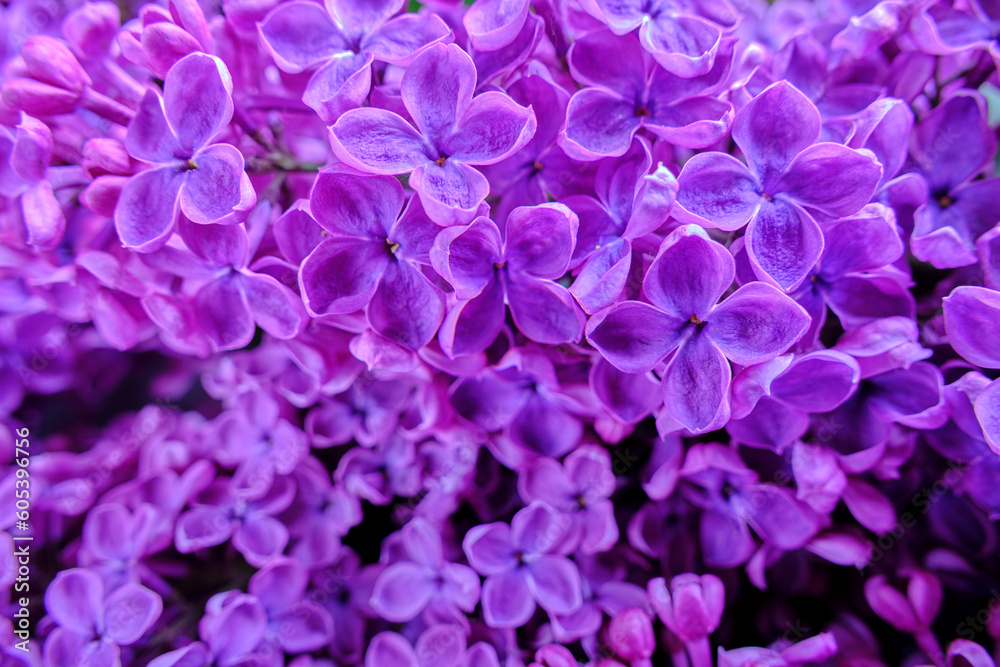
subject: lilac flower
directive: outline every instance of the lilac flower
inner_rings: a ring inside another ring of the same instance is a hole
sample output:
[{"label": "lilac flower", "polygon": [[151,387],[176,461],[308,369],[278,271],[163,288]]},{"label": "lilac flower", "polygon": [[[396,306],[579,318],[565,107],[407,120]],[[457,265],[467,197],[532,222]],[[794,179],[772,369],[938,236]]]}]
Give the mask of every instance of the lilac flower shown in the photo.
[{"label": "lilac flower", "polygon": [[824,239],[817,221],[849,217],[869,202],[881,177],[881,168],[872,153],[831,143],[815,143],[819,137],[821,119],[818,111],[803,94],[784,81],[767,88],[738,113],[733,125],[733,139],[747,158],[748,167],[726,153],[701,153],[687,162],[679,175],[678,209],[674,213],[679,219],[731,231],[746,226],[746,248],[759,277],[768,279],[787,291],[800,283],[820,258]]},{"label": "lilac flower", "polygon": [[[200,329],[207,338],[213,350],[230,350],[245,347],[252,339],[257,325],[275,337],[285,339],[296,337],[307,324],[308,318],[299,296],[270,275],[248,269],[253,250],[243,225],[195,224],[182,217],[177,229],[193,256],[169,245],[149,255],[146,261],[187,279],[198,287],[191,304]],[[147,310],[163,316],[163,310],[157,304],[147,301]],[[263,207],[251,215],[267,215],[270,207]]]},{"label": "lilac flower", "polygon": [[860,379],[860,367],[851,356],[836,351],[821,350],[793,358],[789,356],[779,357],[767,363],[746,368],[734,378],[732,386],[732,418],[725,428],[742,444],[774,448],[778,452],[806,433],[810,425],[809,414],[827,412],[839,406],[854,392]]},{"label": "lilac flower", "polygon": [[258,25],[261,40],[280,68],[293,74],[318,65],[301,97],[325,122],[333,122],[346,111],[363,105],[371,86],[373,60],[407,66],[427,45],[444,42],[450,33],[448,26],[434,13],[400,13],[405,0],[331,0],[322,6],[312,2],[297,0],[276,5]]},{"label": "lilac flower", "polygon": [[454,298],[440,332],[441,348],[452,357],[483,350],[495,340],[504,322],[505,302],[509,305],[514,322],[525,335],[536,342],[554,344],[578,341],[583,331],[583,316],[568,290],[556,282],[567,270],[575,243],[578,221],[576,215],[561,204],[544,204],[532,207],[520,207],[509,214],[503,233],[489,218],[479,217],[466,227],[453,227],[442,231],[435,240],[430,256],[435,269],[455,287]]},{"label": "lilac flower", "polygon": [[674,0],[656,0],[652,2],[597,0],[596,4],[604,20],[616,34],[627,34],[639,27],[639,37],[643,45],[664,68],[677,75],[688,78],[704,73],[711,68],[717,56],[723,31],[731,28],[740,20],[734,8],[727,0],[697,0],[682,2]]},{"label": "lilac flower", "polygon": [[491,91],[473,97],[477,72],[471,60],[458,46],[437,44],[424,50],[407,69],[401,84],[402,101],[414,124],[392,111],[372,108],[352,110],[341,116],[329,131],[334,151],[341,160],[361,170],[377,174],[410,174],[410,186],[420,195],[430,218],[443,225],[465,223],[472,219],[488,191],[488,182],[472,165],[492,164],[512,155],[529,141],[536,129],[535,112],[518,105],[502,93]]},{"label": "lilac flower", "polygon": [[251,576],[248,586],[248,592],[257,598],[267,614],[268,626],[265,632],[265,640],[273,642],[285,652],[291,654],[317,650],[328,644],[333,632],[332,620],[326,610],[314,601],[303,599],[309,580],[309,572],[302,564],[291,558],[277,557]]},{"label": "lilac flower", "polygon": [[[949,341],[956,351],[966,359],[984,368],[1000,368],[1000,356],[997,352],[995,336],[1000,326],[1000,293],[986,288],[964,286],[955,289],[944,301],[945,326],[949,336]],[[975,402],[975,412],[987,441],[994,451],[1000,452],[1000,381],[994,381],[982,390]]]},{"label": "lilac flower", "polygon": [[165,76],[163,97],[151,89],[143,99],[138,113],[130,124],[125,144],[131,157],[156,165],[134,176],[124,188],[115,211],[115,223],[122,245],[148,253],[163,246],[173,231],[179,211],[195,223],[231,223],[243,221],[256,202],[256,194],[245,171],[243,155],[232,144],[209,144],[228,124],[233,114],[232,83],[226,66],[217,58],[196,52],[177,62]]},{"label": "lilac flower", "polygon": [[251,563],[261,566],[284,551],[289,539],[287,527],[274,517],[288,507],[295,493],[294,483],[287,477],[276,477],[263,497],[250,502],[238,493],[231,479],[218,478],[199,497],[193,507],[179,517],[176,525],[175,546],[183,554],[222,544],[231,538],[234,547]]},{"label": "lilac flower", "polygon": [[420,490],[420,471],[416,466],[415,444],[399,435],[389,437],[373,449],[353,448],[341,459],[334,474],[334,479],[350,493],[377,505],[389,505],[394,496],[409,497],[417,494]]},{"label": "lilac flower", "polygon": [[500,454],[510,467],[517,469],[528,459],[538,456],[558,457],[572,450],[579,442],[584,430],[579,416],[586,413],[586,406],[566,393],[560,385],[552,360],[533,349],[513,349],[496,364],[495,368],[476,377],[463,378],[451,388],[451,404],[460,417],[489,432],[503,430],[505,437],[514,446]]},{"label": "lilac flower", "polygon": [[236,401],[236,407],[222,413],[212,424],[212,435],[218,444],[214,457],[224,466],[235,469],[231,483],[231,491],[242,499],[258,500],[270,490],[276,476],[292,474],[308,452],[308,443],[302,431],[280,415],[280,405],[272,397],[261,394],[248,393]]},{"label": "lilac flower", "polygon": [[673,577],[668,588],[664,578],[651,579],[648,585],[650,601],[659,618],[679,639],[685,643],[695,665],[708,665],[712,663],[707,640],[709,635],[717,629],[721,619],[725,601],[725,590],[721,580],[710,573],[702,576],[686,573]]},{"label": "lilac flower", "polygon": [[714,65],[692,78],[683,78],[649,63],[641,46],[633,36],[618,36],[603,31],[592,33],[576,41],[570,49],[569,58],[574,78],[590,86],[574,94],[567,110],[567,123],[559,143],[569,156],[582,160],[593,160],[603,156],[621,156],[627,151],[636,132],[644,128],[676,145],[691,148],[704,148],[723,138],[729,130],[732,119],[732,106],[714,96],[726,79],[732,55],[728,47]]},{"label": "lilac flower", "polygon": [[290,533],[296,540],[289,553],[304,565],[314,569],[331,565],[337,558],[341,549],[341,538],[362,520],[362,510],[360,500],[340,486],[332,485],[329,473],[315,457],[306,457],[296,468],[294,473],[297,483],[297,491],[294,503],[282,517],[288,524]]},{"label": "lilac flower", "polygon": [[134,513],[118,503],[106,503],[95,507],[88,513],[83,530],[84,542],[80,562],[90,570],[99,574],[108,590],[114,590],[126,583],[139,583],[142,579],[150,577],[152,573],[142,560],[152,552],[155,545],[151,539],[157,517],[156,509],[152,505],[142,504]]},{"label": "lilac flower", "polygon": [[597,315],[587,324],[588,339],[617,369],[635,374],[650,371],[674,351],[662,379],[666,410],[679,426],[698,433],[724,425],[729,416],[728,390],[732,372],[726,358],[743,365],[763,362],[782,353],[805,332],[809,323],[808,314],[787,297],[765,283],[746,284],[717,306],[717,301],[731,284],[736,269],[731,255],[695,224],[676,229],[665,239],[644,280],[643,290],[650,303],[626,300]]},{"label": "lilac flower", "polygon": [[104,585],[99,575],[82,567],[61,571],[45,592],[45,609],[57,626],[46,639],[44,649],[47,663],[52,665],[77,664],[82,660],[96,667],[111,667],[119,664],[119,647],[129,645],[139,640],[158,618],[162,610],[161,597],[141,585],[129,583],[106,595]]},{"label": "lilac flower", "polygon": [[789,489],[775,484],[759,483],[758,476],[733,452],[718,444],[696,445],[689,449],[680,472],[685,484],[682,490],[689,501],[703,509],[698,530],[705,563],[720,567],[734,567],[747,561],[755,547],[748,528],[752,528],[767,544],[786,551],[802,548],[816,535],[820,526],[819,517],[806,505],[797,500]]},{"label": "lilac flower", "polygon": [[526,502],[541,501],[573,517],[573,529],[579,533],[579,549],[584,555],[608,550],[618,539],[618,529],[612,504],[609,498],[615,487],[615,479],[611,469],[611,459],[606,451],[598,447],[583,445],[569,454],[562,465],[553,459],[539,458],[525,468],[519,477],[519,492]]},{"label": "lilac flower", "polygon": [[479,601],[480,583],[477,573],[467,566],[445,561],[441,536],[429,522],[418,517],[408,522],[401,531],[402,543],[408,559],[391,564],[382,573],[376,582],[371,603],[372,607],[380,616],[394,622],[410,621],[424,610],[425,618],[436,618],[443,621],[449,618],[464,618],[463,612],[471,612]]},{"label": "lilac flower", "polygon": [[987,124],[985,100],[975,92],[958,92],[928,114],[914,129],[914,148],[911,152],[914,170],[924,176],[929,194],[928,201],[915,212],[911,248],[915,256],[940,268],[950,268],[975,263],[975,241],[999,222],[1000,218],[991,204],[1000,196],[1000,179],[972,180],[991,164],[996,150],[996,137]]},{"label": "lilac flower", "polygon": [[398,180],[387,176],[364,176],[343,170],[324,173],[317,178],[310,199],[310,207],[320,225],[330,234],[303,260],[299,275],[299,284],[307,307],[313,315],[345,314],[364,309],[374,330],[407,349],[419,349],[431,341],[444,315],[443,293],[421,272],[420,265],[429,263],[428,254],[439,228],[426,217],[419,197],[413,197],[403,213],[404,191]]},{"label": "lilac flower", "polygon": [[581,607],[580,575],[575,565],[565,556],[566,534],[569,527],[568,519],[544,503],[533,503],[516,514],[510,524],[499,522],[475,527],[468,532],[463,541],[463,548],[473,568],[486,577],[482,590],[482,602],[485,621],[491,627],[520,627],[530,619],[538,604],[549,613],[568,614]]},{"label": "lilac flower", "polygon": [[235,667],[245,665],[274,665],[282,656],[270,650],[266,653],[256,651],[261,646],[267,629],[267,614],[259,600],[254,595],[238,594],[221,599],[216,598],[214,605],[211,601],[199,625],[199,631],[202,641],[195,641],[186,646],[164,654],[150,662],[150,667],[185,667],[192,665],[211,667]]}]

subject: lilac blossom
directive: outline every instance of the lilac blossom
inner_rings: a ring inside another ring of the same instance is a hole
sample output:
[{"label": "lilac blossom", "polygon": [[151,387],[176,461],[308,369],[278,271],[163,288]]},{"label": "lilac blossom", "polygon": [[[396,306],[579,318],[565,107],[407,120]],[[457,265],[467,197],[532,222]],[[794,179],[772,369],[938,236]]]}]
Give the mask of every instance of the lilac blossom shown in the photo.
[{"label": "lilac blossom", "polygon": [[558,204],[543,204],[532,207],[521,207],[511,212],[502,232],[492,220],[480,216],[464,227],[454,226],[439,233],[430,252],[431,261],[437,271],[454,287],[453,299],[441,328],[440,337],[442,349],[454,356],[481,351],[494,341],[503,326],[506,302],[517,327],[535,342],[554,344],[578,341],[582,337],[584,317],[569,291],[556,281],[567,271],[572,255],[579,223],[576,215],[565,206]]},{"label": "lilac blossom", "polygon": [[0,6],[0,467],[0,662],[6,667],[631,667],[868,666],[995,667],[1000,654],[1000,614],[995,614],[1000,493],[1000,221],[996,209],[1000,7],[995,0],[740,0],[165,0],[8,0]]},{"label": "lilac blossom", "polygon": [[756,273],[786,290],[798,285],[815,265],[823,250],[823,236],[817,220],[833,220],[857,213],[870,199],[881,176],[881,167],[872,153],[828,142],[818,142],[821,119],[818,111],[802,93],[786,82],[779,82],[767,88],[740,111],[733,123],[733,139],[747,158],[747,166],[727,154],[714,152],[697,155],[686,163],[679,176],[678,217],[689,222],[714,226],[729,232],[746,226],[746,247]]},{"label": "lilac blossom", "polygon": [[[735,270],[732,256],[695,224],[676,229],[663,243],[643,282],[643,290],[649,302],[625,301],[595,316],[588,324],[588,338],[614,366],[627,373],[649,372],[676,350],[664,372],[662,382],[667,411],[679,426],[695,432],[710,430],[728,421],[730,410],[728,396],[731,374],[728,360],[745,365],[762,362],[781,354],[804,333],[810,321],[805,311],[775,289],[761,282],[745,285],[722,302],[716,303],[732,282]],[[657,332],[654,338],[638,333],[648,331]]]},{"label": "lilac blossom", "polygon": [[231,223],[243,220],[256,203],[256,195],[244,170],[245,158],[233,145],[211,142],[230,121],[233,111],[231,78],[224,64],[216,58],[202,54],[191,54],[174,65],[164,80],[164,94],[148,91],[135,117],[130,124],[125,144],[131,157],[156,165],[134,176],[124,188],[115,211],[115,223],[123,245],[148,252],[163,246],[173,231],[179,212],[196,223]]},{"label": "lilac blossom", "polygon": [[46,640],[44,650],[48,664],[73,664],[82,659],[95,666],[111,666],[119,664],[119,647],[131,644],[139,640],[158,618],[162,610],[162,601],[158,595],[138,584],[126,584],[107,594],[99,575],[87,569],[75,568],[60,572],[46,591],[45,598],[46,611],[58,626]]},{"label": "lilac blossom", "polygon": [[358,0],[331,0],[323,5],[299,0],[276,5],[258,25],[262,42],[282,70],[293,74],[317,66],[301,97],[324,121],[333,122],[345,111],[362,106],[369,93],[372,79],[371,67],[375,60],[400,65],[408,65],[419,52],[428,45],[444,41],[450,34],[448,26],[435,14],[400,14],[404,0],[380,0],[373,2]]},{"label": "lilac blossom", "polygon": [[561,136],[561,145],[571,157],[583,160],[593,160],[603,156],[620,156],[627,151],[636,132],[644,128],[676,145],[691,148],[703,148],[716,142],[728,133],[732,120],[732,105],[713,96],[725,81],[731,58],[731,52],[725,52],[711,68],[691,78],[682,77],[650,64],[639,42],[631,36],[617,36],[608,32],[594,32],[574,43],[569,56],[574,77],[590,86],[574,94],[567,110],[566,128]]},{"label": "lilac blossom", "polygon": [[570,525],[568,519],[546,504],[538,502],[530,505],[515,515],[510,524],[500,522],[474,527],[463,540],[463,548],[473,568],[486,577],[481,591],[485,622],[492,627],[517,627],[528,621],[536,609],[536,603],[550,613],[572,613],[581,606],[580,576],[575,564],[564,555],[570,545],[565,538]]},{"label": "lilac blossom", "polygon": [[345,171],[333,171],[321,175],[316,181],[310,199],[310,206],[318,222],[329,235],[303,260],[299,274],[299,284],[306,304],[313,315],[345,314],[364,309],[374,330],[408,349],[419,349],[430,341],[444,317],[444,295],[423,273],[420,266],[430,263],[429,255],[438,227],[428,219],[418,196],[413,196],[403,213],[404,191],[398,180],[387,176],[364,176]]},{"label": "lilac blossom", "polygon": [[330,131],[334,151],[341,160],[363,171],[378,174],[410,174],[410,185],[423,198],[425,209],[432,220],[445,225],[469,222],[488,192],[488,181],[472,166],[491,164],[510,156],[525,145],[534,134],[537,123],[534,112],[517,104],[506,96],[491,90],[473,97],[476,80],[475,65],[458,46],[437,44],[423,51],[406,70],[401,83],[401,97],[412,123],[392,111],[372,108],[352,110],[339,118]]}]

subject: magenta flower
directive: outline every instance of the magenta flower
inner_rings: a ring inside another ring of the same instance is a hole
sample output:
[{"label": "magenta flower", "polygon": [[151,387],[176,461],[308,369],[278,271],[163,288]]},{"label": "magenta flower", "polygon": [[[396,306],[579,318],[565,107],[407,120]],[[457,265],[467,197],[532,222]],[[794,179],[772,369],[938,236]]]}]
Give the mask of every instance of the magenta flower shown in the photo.
[{"label": "magenta flower", "polygon": [[47,613],[57,626],[46,639],[44,649],[47,663],[52,665],[79,664],[81,660],[95,667],[112,667],[119,664],[119,647],[132,644],[141,639],[163,611],[161,597],[141,585],[129,583],[107,593],[99,575],[81,567],[61,571],[45,592],[45,605]]},{"label": "magenta flower", "polygon": [[495,163],[513,154],[530,140],[536,129],[535,112],[519,105],[502,93],[491,91],[472,97],[476,86],[476,69],[471,59],[458,46],[437,44],[424,50],[406,70],[401,83],[402,100],[413,124],[392,111],[376,108],[356,109],[343,114],[330,130],[331,142],[338,157],[349,165],[374,174],[410,174],[409,185],[419,194],[431,219],[443,225],[464,224],[474,217],[489,188],[486,178],[471,166]]},{"label": "magenta flower", "polygon": [[578,534],[579,548],[582,553],[589,554],[608,550],[618,539],[619,534],[612,503],[609,499],[615,488],[615,477],[611,470],[611,458],[605,450],[593,446],[583,445],[568,455],[562,465],[553,459],[539,458],[524,469],[519,477],[519,492],[526,502],[541,501],[573,517],[574,529]]},{"label": "magenta flower", "polygon": [[686,163],[679,176],[678,208],[673,214],[682,220],[732,231],[746,226],[746,248],[759,277],[770,280],[786,291],[798,285],[808,274],[822,254],[823,238],[818,222],[851,216],[869,202],[881,177],[881,167],[872,153],[826,142],[817,143],[821,126],[820,114],[807,97],[786,82],[775,83],[742,108],[733,123],[733,138],[747,159],[747,165],[727,154],[715,152],[697,155]]},{"label": "magenta flower", "polygon": [[466,227],[451,227],[438,234],[430,254],[433,267],[455,288],[454,297],[440,332],[441,345],[446,354],[457,356],[483,350],[495,340],[504,323],[505,303],[509,306],[515,324],[530,339],[540,343],[556,344],[579,341],[583,331],[584,317],[569,291],[556,281],[567,271],[575,244],[578,222],[576,215],[562,204],[543,204],[533,207],[521,207],[510,212],[503,233],[490,218],[479,217]]},{"label": "magenta flower", "polygon": [[301,98],[326,122],[333,122],[345,111],[362,106],[370,91],[373,60],[405,66],[426,46],[443,41],[450,35],[450,29],[437,14],[400,13],[404,6],[404,0],[330,0],[322,6],[316,3],[297,0],[276,5],[258,25],[261,40],[279,67],[286,72],[296,73],[317,66]]},{"label": "magenta flower", "polygon": [[746,284],[722,302],[716,303],[732,282],[735,271],[734,259],[722,246],[710,240],[706,232],[694,224],[675,229],[664,241],[643,282],[643,290],[650,303],[626,300],[593,317],[587,325],[587,338],[614,367],[629,373],[645,373],[655,368],[673,352],[662,378],[666,411],[679,426],[697,433],[714,429],[728,421],[730,410],[728,395],[731,373],[727,359],[742,365],[761,363],[786,351],[808,328],[810,318],[801,307],[769,285],[758,283]]},{"label": "magenta flower", "polygon": [[681,77],[690,78],[706,72],[713,66],[719,49],[723,31],[730,29],[739,21],[739,15],[728,0],[656,0],[644,2],[640,0],[597,0],[596,4],[604,20],[616,34],[627,34],[639,27],[638,34],[642,44],[665,69]]},{"label": "magenta flower", "polygon": [[536,603],[549,613],[568,614],[578,609],[582,603],[579,572],[574,563],[565,557],[567,542],[565,538],[570,525],[569,518],[543,503],[534,503],[516,514],[510,524],[499,522],[475,527],[468,532],[463,541],[463,549],[473,568],[486,577],[482,590],[482,604],[486,623],[492,627],[519,627],[527,622],[535,612]]},{"label": "magenta flower", "polygon": [[590,86],[574,94],[567,110],[567,120],[560,144],[572,158],[593,160],[603,156],[620,156],[627,151],[636,132],[644,128],[676,145],[691,148],[704,148],[723,138],[729,130],[732,119],[732,105],[715,97],[728,72],[732,55],[728,48],[712,67],[690,78],[685,78],[648,63],[646,54],[634,36],[618,36],[600,30],[575,41],[569,53],[570,63],[575,78]]},{"label": "magenta flower", "polygon": [[455,618],[465,619],[463,612],[471,612],[479,601],[480,581],[476,572],[466,565],[448,562],[444,559],[442,539],[437,530],[426,520],[416,517],[406,524],[401,531],[402,543],[407,559],[393,563],[384,570],[376,582],[371,601],[372,608],[382,617],[394,622],[410,621],[426,609],[425,615],[436,619]]},{"label": "magenta flower", "polygon": [[372,329],[407,349],[420,349],[433,338],[444,316],[444,295],[423,273],[420,267],[429,263],[429,252],[439,228],[427,218],[419,197],[413,197],[403,213],[404,190],[396,179],[386,176],[365,176],[342,170],[320,174],[310,198],[310,207],[317,221],[330,234],[303,260],[299,274],[299,283],[307,308],[315,316],[346,314],[365,309]]},{"label": "magenta flower", "polygon": [[130,124],[125,144],[131,156],[155,166],[134,176],[124,188],[115,211],[115,223],[122,245],[148,253],[163,246],[173,231],[179,211],[195,223],[233,223],[243,221],[256,202],[256,194],[244,169],[244,157],[235,146],[211,142],[228,124],[233,115],[232,82],[226,66],[217,58],[200,53],[194,53],[177,62],[166,75],[163,96],[152,90],[147,92],[135,117]]}]

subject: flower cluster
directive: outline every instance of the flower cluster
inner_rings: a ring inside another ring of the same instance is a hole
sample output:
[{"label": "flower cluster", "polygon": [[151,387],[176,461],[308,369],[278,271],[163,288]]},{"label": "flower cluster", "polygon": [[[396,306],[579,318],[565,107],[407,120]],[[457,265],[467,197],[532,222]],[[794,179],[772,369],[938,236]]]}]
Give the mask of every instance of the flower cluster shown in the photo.
[{"label": "flower cluster", "polygon": [[145,4],[99,0],[11,0],[0,6],[0,657],[2,667],[737,667],[760,665],[995,667],[1000,656],[1000,183],[998,172],[1000,5],[994,0],[296,0],[169,0]]}]

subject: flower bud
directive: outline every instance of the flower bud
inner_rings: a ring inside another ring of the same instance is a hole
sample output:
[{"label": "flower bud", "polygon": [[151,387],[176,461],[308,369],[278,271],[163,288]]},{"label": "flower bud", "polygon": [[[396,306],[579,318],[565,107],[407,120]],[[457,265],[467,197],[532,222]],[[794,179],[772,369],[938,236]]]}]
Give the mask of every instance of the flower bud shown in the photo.
[{"label": "flower bud", "polygon": [[725,591],[722,581],[716,576],[709,574],[700,576],[690,573],[684,573],[673,578],[668,589],[664,578],[652,579],[647,586],[651,602],[658,616],[665,625],[684,642],[688,643],[707,637],[718,627],[724,607],[725,599]]},{"label": "flower bud", "polygon": [[941,604],[942,592],[940,581],[930,573],[917,570],[911,571],[906,596],[891,586],[883,575],[874,576],[865,583],[865,596],[869,604],[878,616],[901,631],[911,633],[916,633],[926,630],[930,626],[937,614]]},{"label": "flower bud", "polygon": [[79,94],[83,88],[91,84],[91,80],[68,47],[62,41],[43,35],[36,35],[26,41],[21,54],[28,72],[34,79],[71,92]]},{"label": "flower bud", "polygon": [[89,57],[99,57],[106,52],[114,39],[120,25],[120,11],[114,3],[103,0],[96,2],[87,2],[68,14],[64,20],[62,30],[66,39]]},{"label": "flower bud", "polygon": [[651,620],[644,610],[636,608],[628,608],[617,614],[611,621],[608,632],[608,637],[611,645],[617,655],[629,661],[650,658],[655,650],[656,643]]}]

